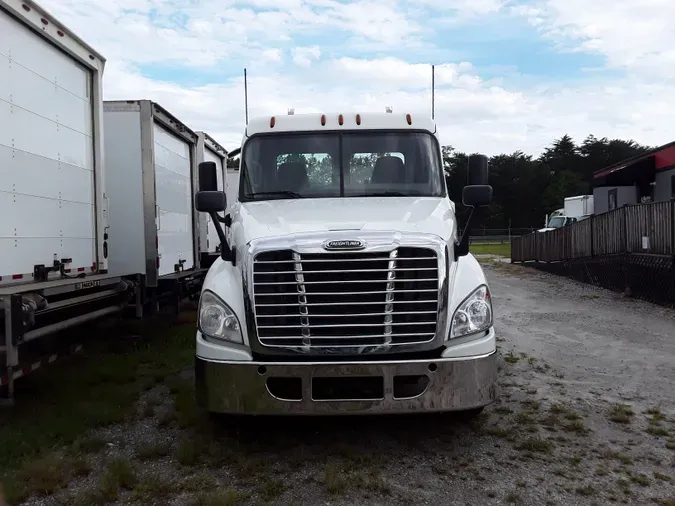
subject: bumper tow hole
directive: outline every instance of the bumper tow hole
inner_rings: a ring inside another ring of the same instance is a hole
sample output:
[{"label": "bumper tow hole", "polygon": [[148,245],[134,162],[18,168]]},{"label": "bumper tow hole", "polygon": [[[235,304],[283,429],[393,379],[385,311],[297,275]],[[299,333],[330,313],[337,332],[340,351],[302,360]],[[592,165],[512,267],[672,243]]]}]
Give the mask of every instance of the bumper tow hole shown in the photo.
[{"label": "bumper tow hole", "polygon": [[433,363],[430,363],[428,366],[428,370],[431,372],[435,372],[437,369],[437,364]]},{"label": "bumper tow hole", "polygon": [[259,375],[263,376],[265,375],[267,371],[265,366],[259,366],[257,371]]}]

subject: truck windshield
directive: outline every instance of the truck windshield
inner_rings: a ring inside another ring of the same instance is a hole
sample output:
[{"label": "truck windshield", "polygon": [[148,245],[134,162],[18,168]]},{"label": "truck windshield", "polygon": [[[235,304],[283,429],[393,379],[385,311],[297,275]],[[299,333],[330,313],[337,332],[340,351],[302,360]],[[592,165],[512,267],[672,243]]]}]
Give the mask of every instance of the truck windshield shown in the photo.
[{"label": "truck windshield", "polygon": [[445,196],[445,187],[443,183],[441,162],[436,140],[431,134],[412,132],[328,132],[324,133],[298,133],[263,135],[251,138],[244,146],[240,181],[239,200],[243,202],[249,201],[291,198],[311,198],[373,196]]},{"label": "truck windshield", "polygon": [[565,224],[565,218],[563,217],[554,217],[549,220],[548,227],[551,228],[560,228],[564,226]]}]

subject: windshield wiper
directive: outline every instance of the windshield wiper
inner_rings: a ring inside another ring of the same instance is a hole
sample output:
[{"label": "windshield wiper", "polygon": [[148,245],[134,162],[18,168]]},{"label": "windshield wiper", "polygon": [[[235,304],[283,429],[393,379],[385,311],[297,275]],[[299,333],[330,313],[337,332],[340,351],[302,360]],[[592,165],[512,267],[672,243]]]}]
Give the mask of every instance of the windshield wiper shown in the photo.
[{"label": "windshield wiper", "polygon": [[413,193],[408,192],[406,193],[398,191],[383,191],[379,192],[369,192],[364,194],[364,196],[368,197],[369,196],[402,196],[400,197],[417,196]]},{"label": "windshield wiper", "polygon": [[282,191],[257,192],[249,194],[245,194],[245,198],[251,198],[255,199],[258,196],[275,196],[291,198],[299,198],[303,197],[299,193],[291,191],[282,190]]}]

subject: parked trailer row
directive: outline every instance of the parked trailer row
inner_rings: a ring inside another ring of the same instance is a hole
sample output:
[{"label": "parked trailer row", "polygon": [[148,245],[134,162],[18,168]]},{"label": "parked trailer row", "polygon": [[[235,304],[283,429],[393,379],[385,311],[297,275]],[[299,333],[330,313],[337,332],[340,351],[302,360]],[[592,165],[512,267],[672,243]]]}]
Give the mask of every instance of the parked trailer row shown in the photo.
[{"label": "parked trailer row", "polygon": [[146,100],[104,102],[102,96],[105,59],[37,4],[27,0],[0,0],[0,402],[13,400],[14,380],[31,369],[20,365],[32,356],[20,357],[27,344],[47,335],[133,307],[137,316],[156,310],[167,298],[176,304],[181,298],[198,295],[210,258],[217,254],[217,245],[206,219],[193,211],[199,161],[218,159],[223,167],[227,151],[204,132],[195,132],[156,103]]}]

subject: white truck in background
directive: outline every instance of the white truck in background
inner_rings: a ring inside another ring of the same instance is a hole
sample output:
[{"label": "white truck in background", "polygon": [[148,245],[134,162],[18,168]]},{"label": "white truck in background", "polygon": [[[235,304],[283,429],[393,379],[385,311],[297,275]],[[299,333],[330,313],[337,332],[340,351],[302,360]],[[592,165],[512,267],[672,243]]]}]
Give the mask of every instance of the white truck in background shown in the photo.
[{"label": "white truck in background", "polygon": [[133,283],[108,270],[109,257],[108,222],[109,198],[105,188],[102,130],[102,76],[105,64],[104,58],[33,1],[25,0],[0,0],[0,400],[11,403],[14,392],[14,380],[39,366],[40,362],[26,351],[40,338],[88,321],[118,312],[128,304]]},{"label": "white truck in background", "polygon": [[463,192],[463,203],[473,209],[463,235],[459,236],[454,203],[448,198],[436,125],[430,118],[391,113],[290,115],[255,118],[247,124],[241,148],[239,184],[235,203],[215,186],[215,163],[202,162],[195,208],[210,215],[221,241],[220,257],[212,264],[202,286],[196,337],[196,385],[198,401],[210,412],[252,414],[355,414],[460,411],[473,416],[498,396],[496,343],[490,292],[483,270],[469,251],[470,225],[481,207],[492,201],[486,156],[469,156],[469,181]]},{"label": "white truck in background", "polygon": [[[216,183],[218,190],[225,191],[225,171],[228,155],[227,151],[221,145],[205,132],[197,131],[197,164],[206,161],[212,161],[216,166]],[[210,216],[201,213],[198,215],[200,231],[200,247],[201,251],[200,264],[201,268],[208,268],[219,255],[220,241],[215,227]]]},{"label": "white truck in background", "polygon": [[194,195],[197,184],[198,135],[157,103],[147,100],[104,101],[104,128],[106,183],[110,204],[109,222],[110,250],[109,272],[120,275],[135,275],[141,287],[139,291],[140,306],[155,312],[162,301],[176,305],[184,298],[198,295],[206,270],[200,267],[201,245],[205,243],[206,227],[200,225],[198,213],[194,212]]},{"label": "white truck in background", "polygon": [[566,226],[588,218],[594,213],[594,195],[581,195],[579,196],[568,197],[564,199],[564,207],[553,212],[546,219],[546,226],[537,232],[545,232]]}]

